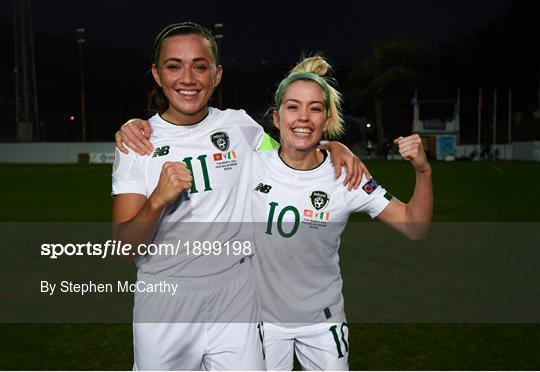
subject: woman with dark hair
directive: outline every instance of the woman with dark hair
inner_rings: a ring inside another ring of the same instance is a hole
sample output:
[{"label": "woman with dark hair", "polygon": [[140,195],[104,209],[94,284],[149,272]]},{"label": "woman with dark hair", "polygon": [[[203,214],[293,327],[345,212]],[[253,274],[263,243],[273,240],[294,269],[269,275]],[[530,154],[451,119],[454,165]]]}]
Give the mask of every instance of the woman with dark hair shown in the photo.
[{"label": "woman with dark hair", "polygon": [[[136,148],[141,125],[152,146],[144,152],[150,156],[127,151],[120,142],[116,152],[113,173],[113,237],[138,247],[152,242],[168,248],[165,252],[152,253],[135,249],[131,252],[138,267],[138,282],[153,288],[175,288],[174,293],[159,291],[136,292],[134,311],[134,365],[135,369],[174,370],[210,369],[264,370],[259,301],[256,295],[251,264],[253,235],[242,222],[252,220],[249,195],[253,151],[272,144],[259,125],[242,110],[219,110],[208,106],[208,102],[222,75],[222,68],[219,64],[215,40],[207,29],[189,21],[166,27],[156,38],[152,73],[156,86],[150,98],[150,106],[157,112],[147,123],[131,122],[122,128],[135,139],[123,138],[127,145]],[[349,174],[346,181],[350,188],[355,186],[361,178],[361,162],[342,149],[340,144],[334,144],[332,148],[337,158],[347,158]]]},{"label": "woman with dark hair", "polygon": [[[208,101],[221,78],[222,70],[218,61],[215,41],[210,32],[201,26],[188,22],[168,26],[157,36],[152,74],[158,87],[151,97],[151,104],[159,113],[149,119],[152,130],[151,140],[157,150],[150,157],[116,151],[113,175],[113,237],[138,247],[152,242],[174,247],[175,251],[159,252],[133,251],[138,269],[138,282],[159,289],[151,293],[138,291],[135,296],[133,333],[134,339],[134,368],[158,370],[197,370],[201,369],[236,370],[265,370],[261,340],[257,326],[261,319],[250,262],[251,246],[228,254],[203,254],[195,249],[205,242],[251,242],[251,236],[242,230],[240,222],[246,219],[243,197],[248,191],[251,158],[248,154],[261,145],[264,131],[245,112],[233,110],[222,111],[208,107]],[[164,288],[176,288],[173,293]]]}]

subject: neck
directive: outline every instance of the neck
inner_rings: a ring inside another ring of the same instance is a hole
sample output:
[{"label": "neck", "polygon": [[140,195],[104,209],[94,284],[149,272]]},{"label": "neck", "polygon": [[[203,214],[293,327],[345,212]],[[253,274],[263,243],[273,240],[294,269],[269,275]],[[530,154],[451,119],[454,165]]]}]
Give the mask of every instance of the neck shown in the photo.
[{"label": "neck", "polygon": [[282,145],[280,148],[279,154],[282,160],[290,167],[294,169],[303,170],[307,170],[315,168],[323,162],[324,156],[321,151],[315,148],[308,150],[303,151],[303,150],[292,149],[292,148]]},{"label": "neck", "polygon": [[178,125],[192,125],[198,123],[204,119],[208,114],[209,110],[207,106],[206,106],[196,113],[192,115],[188,115],[182,114],[170,109],[161,114],[162,118],[167,121],[173,124]]}]

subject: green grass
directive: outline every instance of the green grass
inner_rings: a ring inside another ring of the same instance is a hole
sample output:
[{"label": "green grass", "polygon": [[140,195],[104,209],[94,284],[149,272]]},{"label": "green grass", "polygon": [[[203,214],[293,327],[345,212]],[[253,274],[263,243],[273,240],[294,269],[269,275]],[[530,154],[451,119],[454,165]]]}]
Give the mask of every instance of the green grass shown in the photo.
[{"label": "green grass", "polygon": [[[354,322],[354,312],[351,311],[350,368],[354,370],[536,370],[540,369],[540,324],[371,324]],[[473,162],[457,162],[453,163],[433,162],[433,176],[435,205],[434,220],[439,221],[538,222],[540,218],[540,163],[524,162],[493,163]],[[110,194],[110,166],[42,165],[0,165],[2,202],[0,221],[110,221],[112,201]],[[0,369],[27,370],[33,369],[62,370],[102,370],[131,369],[133,363],[131,324],[0,324]],[[410,166],[404,162],[366,161],[368,166],[378,182],[403,201],[407,201],[413,190],[414,174]],[[353,258],[359,253],[343,250],[341,259],[345,280],[345,298],[347,303],[347,278],[350,285],[361,285],[362,281],[356,283],[352,275],[359,270],[377,270],[377,266],[393,263],[403,270],[407,269],[395,255],[390,246],[379,250],[374,247],[364,252],[362,259],[370,258],[357,268]],[[18,267],[6,259],[3,274],[17,272]],[[22,252],[4,252],[4,258],[27,253]],[[367,221],[366,216],[353,216],[354,221]],[[448,255],[448,260],[455,260],[460,251]],[[444,259],[444,254],[435,251],[432,257]],[[370,278],[359,276],[364,282]],[[86,270],[96,270],[91,265]],[[8,299],[2,295],[2,303]]]},{"label": "green grass", "polygon": [[0,221],[110,221],[112,204],[111,191],[111,166],[94,165],[90,166],[70,165],[14,165],[0,164],[0,172],[2,180],[0,184],[0,192],[3,197],[3,205],[0,211]]},{"label": "green grass", "polygon": [[[540,163],[532,162],[433,162],[434,208],[434,221],[538,221],[540,217],[540,204],[537,200],[540,188]],[[0,221],[109,221],[112,207],[110,166],[46,165],[12,165],[0,164],[0,173],[2,177],[0,192],[4,195],[3,207],[0,211]],[[407,163],[399,161],[382,161],[370,160],[366,162],[373,176],[393,194],[405,202],[412,194],[414,183],[414,172]],[[357,220],[368,220],[365,215],[353,217]]]},{"label": "green grass", "polygon": [[[538,200],[540,188],[540,162],[432,162],[434,198],[434,221],[540,221],[540,204]],[[394,195],[405,202],[411,197],[414,186],[414,173],[411,166],[401,161],[366,161],[367,166],[374,177]]]}]

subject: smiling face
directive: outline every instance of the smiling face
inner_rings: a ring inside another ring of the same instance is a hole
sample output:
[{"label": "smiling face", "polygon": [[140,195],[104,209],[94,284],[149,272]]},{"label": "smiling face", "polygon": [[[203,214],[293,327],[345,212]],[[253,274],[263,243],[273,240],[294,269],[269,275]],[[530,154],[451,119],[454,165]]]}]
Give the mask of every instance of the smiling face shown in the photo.
[{"label": "smiling face", "polygon": [[322,137],[323,132],[326,130],[328,120],[324,94],[322,89],[316,82],[307,80],[297,80],[289,85],[283,95],[279,111],[274,111],[273,116],[274,124],[280,129],[281,145],[283,150],[309,151],[314,150]]},{"label": "smiling face", "polygon": [[168,119],[180,124],[191,124],[202,120],[208,112],[208,102],[215,88],[220,83],[222,72],[221,66],[216,67],[214,58],[208,40],[198,35],[190,34],[168,37],[162,42],[158,65],[152,65],[152,73],[156,82],[162,89],[169,103],[169,107],[164,113]]}]

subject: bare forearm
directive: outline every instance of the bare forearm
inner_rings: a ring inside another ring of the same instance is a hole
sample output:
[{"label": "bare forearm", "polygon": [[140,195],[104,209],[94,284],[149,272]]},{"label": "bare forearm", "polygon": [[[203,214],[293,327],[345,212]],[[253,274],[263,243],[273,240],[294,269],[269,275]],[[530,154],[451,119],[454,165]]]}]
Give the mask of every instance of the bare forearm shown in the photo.
[{"label": "bare forearm", "polygon": [[164,207],[159,204],[151,196],[144,204],[134,217],[129,220],[114,224],[113,229],[113,236],[115,240],[121,240],[122,242],[131,244],[132,250],[131,255],[138,253],[136,249],[140,244],[146,244],[151,242],[154,235],[157,224]]},{"label": "bare forearm", "polygon": [[426,238],[429,231],[432,218],[433,206],[432,179],[431,174],[431,168],[420,171],[416,171],[416,180],[414,192],[412,197],[406,206],[406,219],[410,237],[418,239]]},{"label": "bare forearm", "polygon": [[407,205],[397,200],[392,199],[390,203],[378,217],[382,221],[389,224],[402,233],[410,239],[426,239],[428,235],[432,218],[433,201],[431,172],[431,167],[424,152],[421,138],[417,133],[407,137],[399,137],[394,140],[394,144],[398,144],[399,152],[404,159],[410,161],[415,170],[416,177],[415,188],[413,194]]}]

